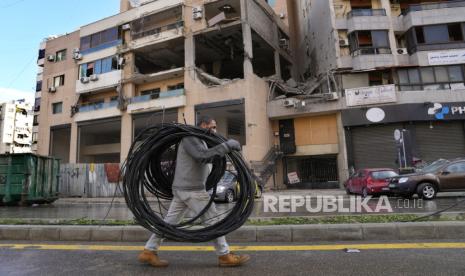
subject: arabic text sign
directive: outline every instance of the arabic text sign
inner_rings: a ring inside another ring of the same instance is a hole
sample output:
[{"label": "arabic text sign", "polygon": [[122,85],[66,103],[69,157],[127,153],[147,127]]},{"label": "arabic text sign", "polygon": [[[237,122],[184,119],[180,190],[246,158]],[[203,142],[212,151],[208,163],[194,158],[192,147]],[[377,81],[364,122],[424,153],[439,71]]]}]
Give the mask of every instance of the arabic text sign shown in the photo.
[{"label": "arabic text sign", "polygon": [[347,106],[355,106],[375,104],[384,103],[397,102],[396,94],[395,85],[384,85],[382,86],[375,86],[358,88],[350,89],[346,89],[345,93],[346,93]]}]

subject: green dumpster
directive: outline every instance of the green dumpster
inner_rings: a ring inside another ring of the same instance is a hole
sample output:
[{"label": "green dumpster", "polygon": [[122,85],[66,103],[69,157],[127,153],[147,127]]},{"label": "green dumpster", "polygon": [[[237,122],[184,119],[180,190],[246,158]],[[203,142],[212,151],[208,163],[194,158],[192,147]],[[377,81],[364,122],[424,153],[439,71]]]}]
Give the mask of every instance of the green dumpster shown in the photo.
[{"label": "green dumpster", "polygon": [[58,193],[60,160],[56,158],[43,156],[28,153],[26,154],[18,154],[0,155],[0,204],[12,204],[19,203],[23,204],[46,203],[50,203],[54,201],[58,198]]}]

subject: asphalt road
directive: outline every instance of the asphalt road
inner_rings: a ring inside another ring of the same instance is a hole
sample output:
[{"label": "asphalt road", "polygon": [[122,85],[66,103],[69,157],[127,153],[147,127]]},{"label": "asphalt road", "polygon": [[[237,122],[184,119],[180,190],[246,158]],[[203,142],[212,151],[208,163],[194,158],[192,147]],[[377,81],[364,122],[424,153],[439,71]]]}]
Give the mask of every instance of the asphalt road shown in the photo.
[{"label": "asphalt road", "polygon": [[[234,249],[251,255],[252,259],[246,266],[234,268],[219,268],[216,264],[217,260],[213,252],[201,251],[210,248],[200,247],[195,248],[187,247],[170,248],[166,246],[166,250],[182,250],[180,251],[164,251],[159,254],[170,262],[169,268],[155,268],[137,263],[136,257],[142,244],[118,244],[92,245],[63,245],[39,243],[44,247],[33,245],[17,245],[13,249],[14,243],[4,242],[0,245],[0,275],[160,275],[298,275],[465,275],[465,243],[461,241],[447,241],[447,244],[430,242],[402,244],[396,242],[386,242],[375,244],[361,244],[297,245],[290,245],[284,249],[281,244],[267,244],[260,248],[255,244],[248,246],[244,244]],[[347,253],[340,248],[361,248],[360,253]],[[61,249],[57,250],[58,245]]]},{"label": "asphalt road", "polygon": [[[83,218],[99,220],[108,219],[128,220],[133,218],[132,214],[125,204],[124,199],[120,198],[111,204],[109,198],[102,202],[60,202],[54,204],[29,207],[20,207],[16,206],[0,207],[0,218],[46,219],[78,219]],[[389,198],[390,205],[393,209],[394,213],[415,213],[422,214],[431,213],[448,207],[457,202],[465,199],[465,194],[459,194],[449,193],[440,195],[435,200],[429,201],[422,201],[416,198],[410,200],[398,198]],[[336,215],[341,214],[346,215],[351,213],[329,212],[307,212],[307,206],[298,207],[295,212],[273,212],[265,210],[263,199],[255,201],[255,205],[251,217],[274,217],[307,216]],[[216,203],[219,213],[224,213],[232,208],[232,204]],[[451,209],[447,212],[465,212],[465,202]],[[338,201],[342,201],[344,206],[349,206],[350,198],[345,195]],[[374,210],[378,202],[379,198],[374,198],[368,203]],[[169,202],[164,202],[166,209],[169,205]],[[157,209],[158,205],[154,203],[154,208]]]}]

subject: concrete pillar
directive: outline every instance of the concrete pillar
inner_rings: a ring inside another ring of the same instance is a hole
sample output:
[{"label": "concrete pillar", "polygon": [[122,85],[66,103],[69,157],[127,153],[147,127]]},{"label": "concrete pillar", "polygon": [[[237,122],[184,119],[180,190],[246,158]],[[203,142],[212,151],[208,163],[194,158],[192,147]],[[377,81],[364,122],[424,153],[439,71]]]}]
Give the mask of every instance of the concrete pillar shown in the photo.
[{"label": "concrete pillar", "polygon": [[342,114],[339,112],[337,115],[337,122],[338,142],[339,146],[338,163],[338,171],[339,183],[341,188],[343,187],[343,183],[349,176],[348,161],[347,150],[347,146],[345,136],[345,132],[342,121]]},{"label": "concrete pillar", "polygon": [[243,34],[244,52],[244,78],[247,78],[248,75],[253,75],[253,66],[252,64],[253,54],[252,33],[250,25],[249,26],[247,19],[248,21],[247,1],[245,0],[241,0],[241,10],[242,30]]},{"label": "concrete pillar", "polygon": [[73,122],[71,125],[70,145],[69,159],[70,157],[69,163],[73,164],[77,163],[78,157],[77,159],[78,153],[79,133],[77,123]]},{"label": "concrete pillar", "polygon": [[[393,20],[389,20],[389,27],[388,34],[389,38],[390,46],[392,53],[395,53],[397,48],[397,41],[394,32]],[[391,4],[389,0],[380,0],[381,2],[381,8],[382,8],[386,10],[386,16],[390,19],[392,15],[391,8]],[[395,63],[398,64],[398,55],[394,55]]]},{"label": "concrete pillar", "polygon": [[275,68],[275,73],[280,79],[282,75],[281,68],[280,59],[280,55],[278,51],[274,51]]},{"label": "concrete pillar", "polygon": [[[126,112],[123,112],[121,118],[121,146],[120,159],[122,163],[126,159],[130,148],[132,144],[133,136],[133,124],[132,115]],[[131,83],[128,83],[123,85],[123,92],[124,96],[128,99],[135,95],[135,84]]]},{"label": "concrete pillar", "polygon": [[194,81],[195,77],[195,41],[194,37],[192,33],[188,33],[190,34],[186,34],[185,41],[185,66],[186,70],[185,75],[191,77]]}]

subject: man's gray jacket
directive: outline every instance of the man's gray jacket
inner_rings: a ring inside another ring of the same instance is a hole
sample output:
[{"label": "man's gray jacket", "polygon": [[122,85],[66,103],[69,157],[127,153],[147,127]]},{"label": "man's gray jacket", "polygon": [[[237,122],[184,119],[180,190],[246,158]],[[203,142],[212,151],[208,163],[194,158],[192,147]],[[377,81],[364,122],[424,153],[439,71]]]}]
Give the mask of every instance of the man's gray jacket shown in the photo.
[{"label": "man's gray jacket", "polygon": [[221,144],[212,148],[208,148],[205,142],[198,138],[194,137],[184,137],[179,146],[177,156],[175,174],[173,184],[173,190],[196,191],[201,190],[205,191],[205,184],[209,174],[210,174],[210,169],[207,163],[212,163],[213,159],[223,157],[230,152],[230,148],[224,143]]}]

